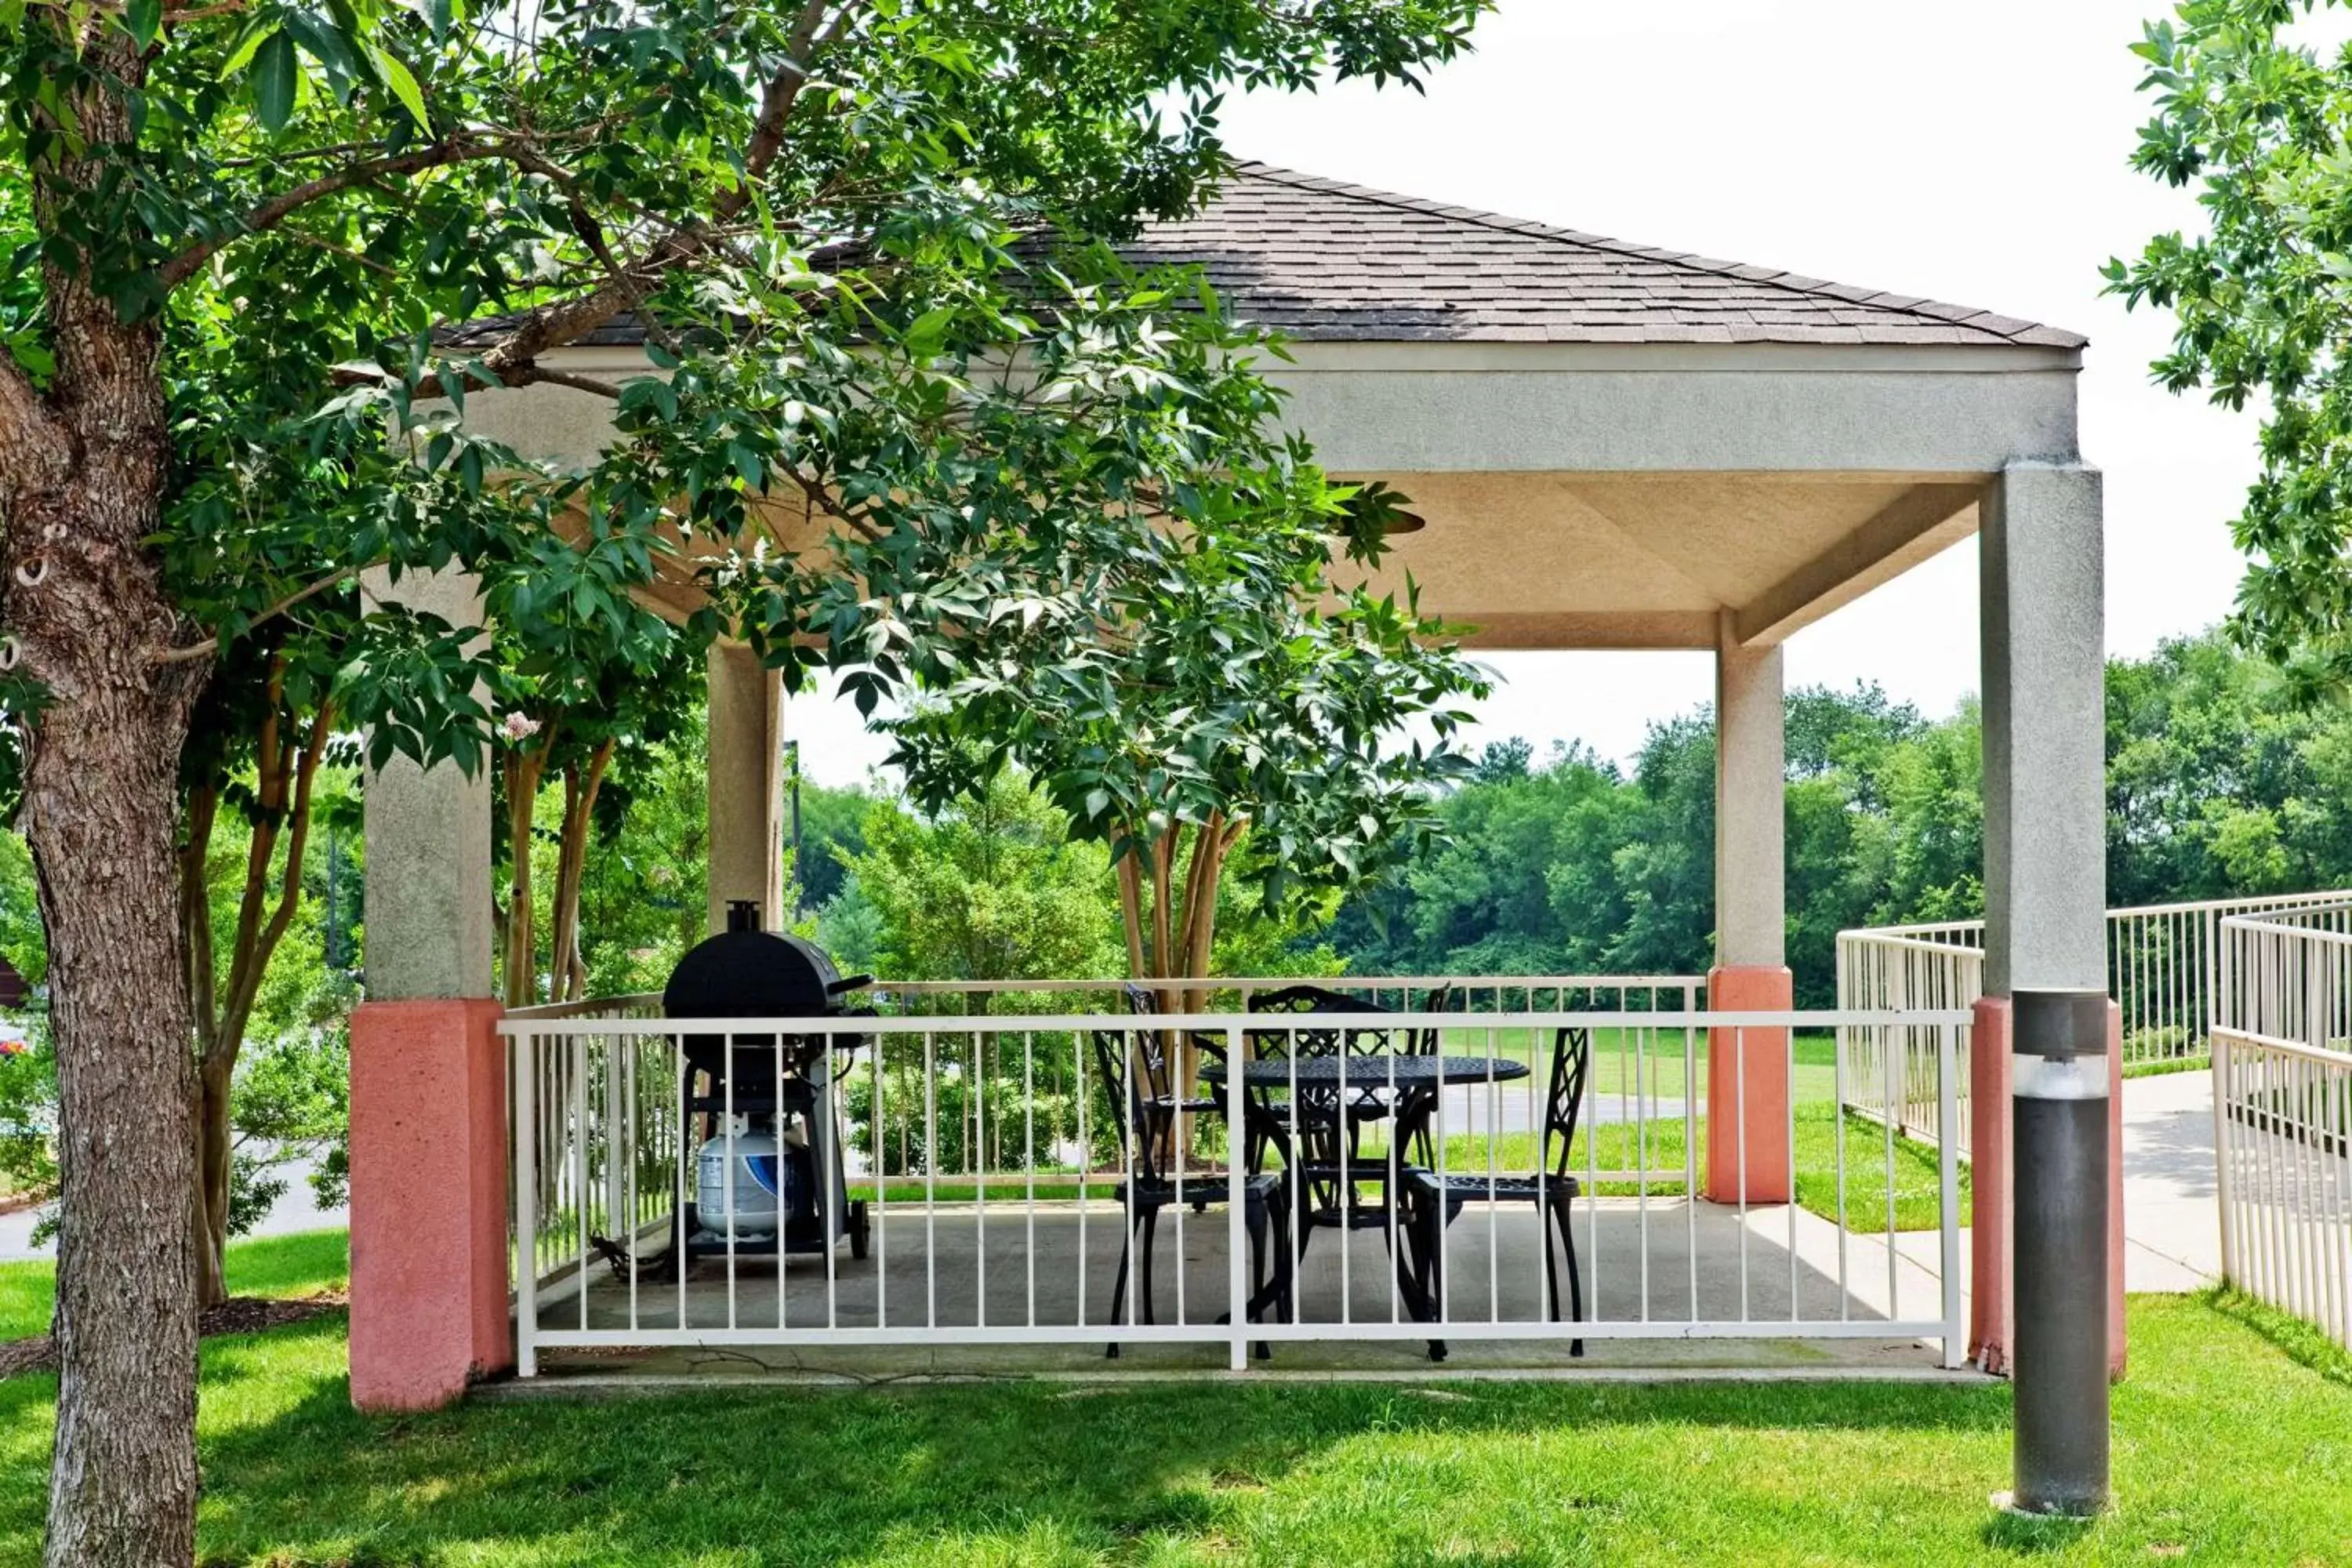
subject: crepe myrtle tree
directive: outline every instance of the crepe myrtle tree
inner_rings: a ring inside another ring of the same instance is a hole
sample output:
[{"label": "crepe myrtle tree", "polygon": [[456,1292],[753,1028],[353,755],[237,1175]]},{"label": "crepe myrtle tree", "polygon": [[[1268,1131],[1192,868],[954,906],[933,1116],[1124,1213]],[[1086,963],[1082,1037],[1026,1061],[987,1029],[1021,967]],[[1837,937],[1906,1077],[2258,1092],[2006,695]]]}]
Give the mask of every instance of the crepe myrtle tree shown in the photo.
[{"label": "crepe myrtle tree", "polygon": [[[496,699],[501,716],[495,734],[506,892],[495,911],[500,954],[500,986],[509,1006],[585,996],[588,975],[582,938],[581,904],[597,808],[616,760],[667,740],[700,697],[700,644],[650,612],[619,599],[609,612],[575,619],[564,583],[531,577],[517,584],[495,626]],[[542,994],[535,865],[540,799],[547,786],[561,782],[562,795],[554,830],[553,881],[546,895],[548,942]]]},{"label": "crepe myrtle tree", "polygon": [[[1246,839],[1268,907],[1367,883],[1410,858],[1436,830],[1438,789],[1471,768],[1451,740],[1466,716],[1450,704],[1487,692],[1488,679],[1414,603],[1332,584],[1329,558],[1342,538],[1353,562],[1370,563],[1400,497],[1383,487],[1333,484],[1295,447],[1267,441],[1249,465],[1132,492],[1137,516],[1149,521],[1165,505],[1175,515],[1139,527],[1123,556],[1103,562],[1082,599],[998,613],[940,700],[894,723],[894,757],[918,797],[937,801],[981,790],[1007,764],[1028,770],[1087,835],[1108,844],[1117,877],[1129,973],[1139,981],[1209,974],[1222,877]],[[1162,1007],[1189,1009],[1198,992],[1171,987]],[[1249,449],[1238,428],[1223,436],[1227,452]]]},{"label": "crepe myrtle tree", "polygon": [[2352,162],[2341,129],[2352,109],[2352,46],[2320,52],[2298,36],[2325,0],[2188,0],[2172,17],[2147,24],[2134,51],[2147,63],[2143,85],[2158,110],[2141,132],[2133,166],[2167,184],[2197,191],[2203,232],[2157,235],[2136,258],[2106,265],[2110,291],[2174,315],[2172,351],[2153,363],[2155,379],[2177,394],[2197,389],[2231,410],[2262,405],[2261,470],[2232,528],[2235,542],[2250,558],[2232,626],[2249,647],[2284,663],[2306,696],[2352,681],[2352,576],[2345,553],[2352,537]]},{"label": "crepe myrtle tree", "polygon": [[[658,543],[686,551],[780,661],[865,656],[874,682],[916,668],[985,616],[982,599],[925,600],[910,574],[1004,548],[1019,520],[971,511],[936,453],[885,446],[909,402],[956,405],[980,340],[1023,337],[1001,256],[1013,228],[1118,233],[1141,216],[1181,212],[1220,165],[1215,107],[1228,84],[1305,87],[1331,75],[1407,80],[1462,47],[1484,0],[819,0],[779,11],[709,0],[567,0],[526,9],[367,0],[5,0],[0,184],[30,219],[0,300],[0,672],[23,735],[21,818],[37,859],[50,947],[61,1096],[60,1395],[47,1552],[53,1563],[170,1564],[194,1552],[194,1069],[178,887],[183,759],[197,708],[229,644],[348,586],[361,573],[515,561],[546,526],[588,560],[587,614]],[[565,497],[437,418],[470,392],[551,382],[598,397],[625,393],[549,356],[627,315],[659,346],[676,386],[620,410],[625,439]],[[383,750],[481,766],[490,722],[478,630],[386,612],[342,663],[341,706]],[[208,431],[219,421],[250,477],[299,469],[320,507],[204,508],[190,499],[237,488]],[[759,537],[772,491],[824,510],[832,543],[799,561]],[[1053,479],[1039,529],[1086,533],[1083,474]],[[1006,442],[1005,469],[1042,458],[1084,468],[1099,456],[1066,436]],[[1096,363],[1148,382],[1156,348],[1118,332]],[[348,389],[315,419],[280,416],[333,365]],[[828,596],[809,585],[864,571],[861,592]],[[1013,549],[1003,581],[1055,563]],[[1181,422],[1181,393],[1134,420]],[[776,395],[794,386],[843,395],[831,403]],[[795,434],[761,458],[772,418]]]}]

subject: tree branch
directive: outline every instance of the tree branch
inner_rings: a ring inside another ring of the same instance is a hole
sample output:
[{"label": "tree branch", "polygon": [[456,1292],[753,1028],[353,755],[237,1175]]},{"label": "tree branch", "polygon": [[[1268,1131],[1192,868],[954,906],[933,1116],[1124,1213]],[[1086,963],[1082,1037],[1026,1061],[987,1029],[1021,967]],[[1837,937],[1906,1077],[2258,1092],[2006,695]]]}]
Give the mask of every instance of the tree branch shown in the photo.
[{"label": "tree branch", "polygon": [[272,229],[294,213],[323,198],[391,174],[404,174],[466,163],[513,158],[515,150],[501,142],[474,141],[461,136],[401,154],[362,161],[305,182],[263,202],[249,210],[230,231],[202,241],[179,253],[158,270],[165,289],[174,288],[199,270],[214,255],[236,239]]},{"label": "tree branch", "polygon": [[572,373],[534,365],[530,367],[529,379],[535,382],[560,385],[615,400],[621,396],[621,388],[616,384]]},{"label": "tree branch", "polygon": [[[247,625],[248,630],[290,610],[312,597],[355,576],[358,568],[341,570],[320,579],[271,605]],[[220,638],[216,636],[196,643],[172,647],[149,654],[149,662],[166,665],[183,663],[211,657],[220,650]]]},{"label": "tree branch", "polygon": [[[746,146],[742,178],[713,200],[710,217],[677,227],[627,264],[610,268],[607,280],[570,298],[549,302],[526,312],[480,360],[502,385],[526,384],[515,378],[550,348],[564,346],[638,303],[660,277],[720,243],[719,230],[751,205],[753,187],[782,153],[784,125],[808,76],[811,53],[840,37],[857,4],[849,0],[835,11],[835,0],[808,0],[793,24],[786,59],[771,77],[762,94],[762,108]],[[413,391],[416,397],[440,395],[439,377],[433,377]],[[531,168],[527,148],[517,165]],[[537,173],[549,173],[544,160],[537,162]]]},{"label": "tree branch", "polygon": [[785,61],[770,78],[763,91],[761,108],[745,148],[744,177],[733,191],[722,195],[713,209],[721,222],[740,213],[750,204],[752,186],[782,153],[789,114],[808,78],[808,58],[814,49],[838,37],[855,6],[846,4],[827,21],[833,0],[808,0],[792,26]]},{"label": "tree branch", "polygon": [[181,851],[180,879],[181,920],[187,950],[188,990],[200,1054],[208,1055],[217,1030],[217,975],[209,906],[208,856],[219,797],[218,784],[206,783],[193,789],[188,806],[188,837]]}]

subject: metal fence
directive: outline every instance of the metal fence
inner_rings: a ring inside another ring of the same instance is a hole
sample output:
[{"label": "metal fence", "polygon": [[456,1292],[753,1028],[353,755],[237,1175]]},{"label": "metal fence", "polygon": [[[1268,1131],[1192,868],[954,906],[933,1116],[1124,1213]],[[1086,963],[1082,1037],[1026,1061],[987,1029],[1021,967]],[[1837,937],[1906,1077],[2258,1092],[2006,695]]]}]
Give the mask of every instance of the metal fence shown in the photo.
[{"label": "metal fence", "polygon": [[[1839,1007],[1903,1011],[1924,1008],[1967,1010],[1983,993],[1982,921],[1971,921],[1841,932],[1836,945]],[[1842,1034],[1842,1046],[1855,1066],[1847,1106],[1903,1133],[1936,1142],[1946,1124],[1956,1126],[1958,1149],[1969,1147],[1969,1063],[1964,1055],[1959,1064],[1959,1095],[1947,1118],[1935,1034],[1916,1038],[1906,1028],[1848,1030]]]},{"label": "metal fence", "polygon": [[2352,1037],[2352,902],[2338,901],[2232,916],[2221,922],[2221,966],[2224,980],[2216,1024],[2253,1034],[2297,1041],[2316,1047],[2328,1047]]},{"label": "metal fence", "polygon": [[2223,1276],[2231,1285],[2319,1326],[2338,1343],[2352,1349],[2352,1053],[2223,1026],[2213,1033],[2214,1114]]},{"label": "metal fence", "polygon": [[[2231,927],[2239,917],[2335,910],[2339,930],[2352,893],[2321,891],[2114,909],[2105,916],[2109,993],[2120,1008],[2123,1061],[2127,1071],[2195,1066],[2207,1060],[2211,1027],[2236,1017]],[[1837,998],[1840,1008],[1969,1007],[1983,994],[1983,921],[1972,920],[1841,931],[1837,942]],[[1921,1091],[1924,1062],[1919,1046],[1896,1037],[1897,1060],[1869,1060],[1865,1043],[1852,1042],[1861,1071],[1855,1110],[1893,1121],[1906,1135],[1936,1141],[1942,1126],[1934,1096]],[[1965,1091],[1957,1127],[1963,1145],[1969,1135]]]},{"label": "metal fence", "polygon": [[[508,1018],[516,1123],[515,1235],[532,1238],[533,1267],[517,1270],[518,1352],[526,1376],[543,1350],[602,1346],[1132,1346],[1179,1364],[1246,1366],[1253,1350],[1308,1341],[1518,1342],[1542,1355],[1587,1340],[1746,1338],[1940,1342],[1945,1365],[1961,1358],[1958,1160],[1948,1147],[1925,1175],[1889,1126],[1848,1123],[1853,1040],[1883,1054],[1891,1032],[1927,1042],[1944,1115],[1956,1113],[1967,1013],[1711,1013],[1685,1005],[1681,979],[1668,991],[1615,980],[1643,1005],[1493,1009],[1300,1014],[1226,1010],[1160,1017],[1118,1012],[689,1021],[523,1014]],[[1696,1203],[1710,1134],[1738,1141],[1737,1184]],[[1800,1091],[1776,1101],[1759,1083],[1750,1116],[1749,1062],[1785,1071]],[[1709,1050],[1739,1063],[1722,1104],[1707,1103]],[[1897,1230],[1937,1231],[1935,1248],[1898,1247]]]},{"label": "metal fence", "polygon": [[1428,1010],[1470,1014],[1581,1009],[1652,1010],[1666,1006],[1696,1011],[1706,996],[1706,978],[1698,975],[1456,975],[1418,976],[1293,975],[1130,980],[1064,978],[982,981],[877,981],[860,995],[884,1012],[898,1016],[987,1016],[1001,1013],[1093,1015],[1130,1011],[1132,995],[1140,993],[1160,1013],[1250,1012],[1261,997],[1304,984],[1390,1011]]}]

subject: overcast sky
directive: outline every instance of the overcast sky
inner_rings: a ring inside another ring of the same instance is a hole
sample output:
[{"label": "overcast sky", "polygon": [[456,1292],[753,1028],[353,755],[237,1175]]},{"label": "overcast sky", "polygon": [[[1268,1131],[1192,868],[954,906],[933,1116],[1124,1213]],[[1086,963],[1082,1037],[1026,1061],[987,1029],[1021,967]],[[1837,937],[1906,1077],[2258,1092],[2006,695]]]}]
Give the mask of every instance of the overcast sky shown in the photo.
[{"label": "overcast sky", "polygon": [[[2106,475],[2109,649],[2135,655],[2226,614],[2240,574],[2227,527],[2254,468],[2253,422],[2151,387],[2145,367],[2167,344],[2166,321],[2101,296],[2097,267],[2158,230],[2194,224],[2194,204],[2129,170],[2135,129],[2150,116],[2128,48],[2155,0],[1653,0],[1633,6],[1586,0],[1507,0],[1475,33],[1476,52],[1433,74],[1425,95],[1349,87],[1307,97],[1253,95],[1227,102],[1224,139],[1234,154],[1364,184],[1623,238],[1999,310],[2080,331],[2091,337],[2080,385],[2083,447]],[[1787,645],[1788,680],[1845,686],[1865,678],[1939,717],[1977,687],[1976,551],[1970,541],[1799,634]],[[1580,738],[1609,757],[1629,757],[1649,725],[1708,700],[1711,657],[1698,652],[1490,655],[1505,683],[1481,713],[1491,737]],[[854,783],[882,753],[849,705],[810,696],[796,702],[788,723],[816,781]]]}]

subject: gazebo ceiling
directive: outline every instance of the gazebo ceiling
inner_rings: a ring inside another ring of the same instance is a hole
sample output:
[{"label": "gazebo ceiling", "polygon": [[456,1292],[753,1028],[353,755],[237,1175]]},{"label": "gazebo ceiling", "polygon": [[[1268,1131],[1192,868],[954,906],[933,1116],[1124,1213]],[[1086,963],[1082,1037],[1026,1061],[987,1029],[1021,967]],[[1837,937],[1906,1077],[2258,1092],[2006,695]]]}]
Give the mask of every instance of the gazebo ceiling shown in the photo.
[{"label": "gazebo ceiling", "polygon": [[1401,591],[1409,573],[1426,608],[1475,627],[1469,643],[1488,648],[1716,647],[1723,610],[1732,611],[1734,634],[1742,643],[1770,644],[1968,535],[1977,527],[1976,485],[1864,476],[1408,473],[1388,475],[1430,525],[1396,540],[1374,583]]},{"label": "gazebo ceiling", "polygon": [[[1428,528],[1399,538],[1379,581],[1419,584],[1424,608],[1477,628],[1468,641],[1486,647],[1715,647],[1725,635],[1751,647],[1771,643],[1974,531],[1983,484],[2011,461],[2076,461],[2073,384],[2084,341],[2078,333],[1979,310],[1634,245],[1246,163],[1195,217],[1150,227],[1124,250],[1137,262],[1199,264],[1239,315],[1292,337],[1296,362],[1267,367],[1294,395],[1289,415],[1337,472],[1383,479],[1406,492]],[[608,405],[588,393],[542,385],[468,398],[469,416],[528,451],[585,458],[609,436]],[[556,358],[608,375],[647,370],[637,332],[624,321]],[[656,595],[667,610],[688,607],[692,586],[680,582]],[[805,532],[797,504],[777,513],[783,532]]]}]

